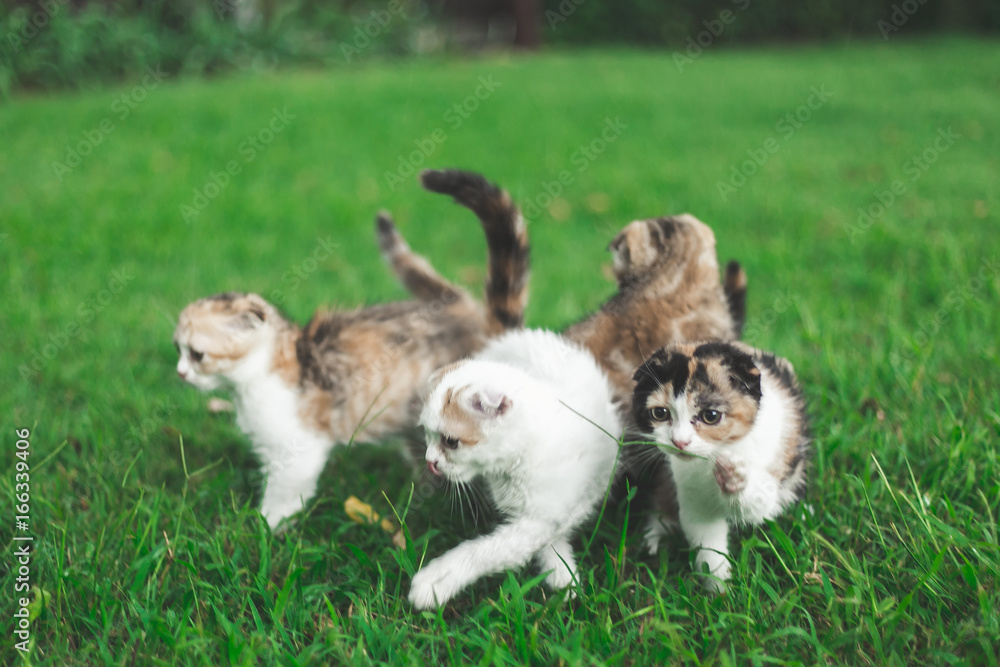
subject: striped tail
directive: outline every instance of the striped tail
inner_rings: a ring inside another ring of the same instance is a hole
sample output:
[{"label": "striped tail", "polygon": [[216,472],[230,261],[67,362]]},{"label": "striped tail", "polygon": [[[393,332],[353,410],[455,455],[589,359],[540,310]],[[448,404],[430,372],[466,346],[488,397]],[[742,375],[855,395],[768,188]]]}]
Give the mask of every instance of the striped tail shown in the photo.
[{"label": "striped tail", "polygon": [[741,338],[746,316],[747,276],[741,265],[736,260],[732,260],[727,264],[723,286],[729,311],[734,324],[734,333],[737,340]]},{"label": "striped tail", "polygon": [[452,196],[456,202],[468,208],[476,214],[480,220],[485,234],[489,255],[489,265],[485,290],[489,334],[495,335],[507,330],[523,327],[528,294],[528,281],[530,270],[530,251],[524,219],[508,194],[478,174],[457,170],[426,170],[421,173],[421,181],[426,190]]}]

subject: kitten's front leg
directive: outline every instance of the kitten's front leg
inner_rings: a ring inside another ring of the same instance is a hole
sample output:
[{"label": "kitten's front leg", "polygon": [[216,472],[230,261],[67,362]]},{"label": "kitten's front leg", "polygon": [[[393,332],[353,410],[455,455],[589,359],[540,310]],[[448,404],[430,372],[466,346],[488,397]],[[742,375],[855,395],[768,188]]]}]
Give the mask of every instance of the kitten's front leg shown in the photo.
[{"label": "kitten's front leg", "polygon": [[728,558],[728,522],[723,518],[709,519],[688,515],[682,511],[680,518],[682,529],[691,547],[698,549],[695,561],[695,569],[701,578],[702,584],[708,589],[717,593],[725,592],[725,582],[730,577],[730,564]]},{"label": "kitten's front leg", "polygon": [[266,485],[261,504],[260,511],[273,531],[283,519],[299,512],[315,493],[317,482],[326,462],[328,450],[325,444],[308,439],[298,441],[288,446],[266,450],[261,453],[267,478]]},{"label": "kitten's front leg", "polygon": [[546,583],[553,589],[557,590],[570,586],[576,574],[576,563],[570,543],[563,537],[546,546],[535,554],[535,558],[542,572],[552,570],[546,579]]},{"label": "kitten's front leg", "polygon": [[538,551],[549,542],[554,531],[554,526],[539,522],[531,522],[521,520],[502,525],[489,535],[466,541],[423,567],[413,578],[409,599],[419,609],[426,609],[444,604],[465,587],[484,576],[524,565]]}]

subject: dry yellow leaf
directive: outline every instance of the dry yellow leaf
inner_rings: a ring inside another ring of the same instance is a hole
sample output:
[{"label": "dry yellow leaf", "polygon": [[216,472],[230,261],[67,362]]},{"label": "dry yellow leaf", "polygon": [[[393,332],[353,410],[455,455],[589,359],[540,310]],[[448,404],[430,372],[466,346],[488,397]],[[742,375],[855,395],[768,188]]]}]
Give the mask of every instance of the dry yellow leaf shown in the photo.
[{"label": "dry yellow leaf", "polygon": [[350,496],[344,503],[344,510],[351,520],[363,525],[372,525],[377,523],[387,533],[392,534],[398,530],[397,526],[388,518],[380,518],[380,515],[368,504],[354,496]]},{"label": "dry yellow leaf", "polygon": [[369,504],[365,503],[353,495],[344,501],[344,510],[351,520],[364,525],[369,525],[377,522],[380,517]]}]

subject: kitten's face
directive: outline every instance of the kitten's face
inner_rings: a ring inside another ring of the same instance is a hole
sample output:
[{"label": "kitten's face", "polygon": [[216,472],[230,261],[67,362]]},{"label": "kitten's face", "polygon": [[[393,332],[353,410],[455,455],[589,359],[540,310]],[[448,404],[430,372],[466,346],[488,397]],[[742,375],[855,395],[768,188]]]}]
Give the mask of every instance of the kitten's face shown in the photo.
[{"label": "kitten's face", "polygon": [[667,261],[677,266],[682,266],[687,258],[695,257],[698,262],[707,261],[716,266],[714,232],[707,226],[689,213],[676,216],[635,221],[626,226],[607,247],[613,253],[613,270],[619,285],[641,281],[646,276],[656,271]]},{"label": "kitten's face", "polygon": [[637,371],[634,378],[637,384],[633,397],[633,414],[641,430],[666,447],[680,450],[683,454],[712,458],[724,452],[726,447],[742,439],[751,430],[759,408],[761,396],[760,372],[749,355],[733,345],[725,343],[675,345],[656,352]]},{"label": "kitten's face", "polygon": [[178,376],[201,390],[211,390],[220,386],[222,378],[235,369],[246,356],[266,342],[272,308],[260,297],[254,294],[227,293],[200,300],[189,305],[181,313],[174,336],[174,342],[180,355],[177,367]]},{"label": "kitten's face", "polygon": [[425,457],[429,471],[436,475],[442,475],[454,482],[468,482],[493,468],[502,452],[496,443],[490,443],[490,434],[504,419],[512,407],[512,400],[500,392],[483,384],[481,375],[475,374],[466,362],[458,362],[436,372],[429,381],[432,389],[421,414],[420,423],[425,429],[427,448]]}]

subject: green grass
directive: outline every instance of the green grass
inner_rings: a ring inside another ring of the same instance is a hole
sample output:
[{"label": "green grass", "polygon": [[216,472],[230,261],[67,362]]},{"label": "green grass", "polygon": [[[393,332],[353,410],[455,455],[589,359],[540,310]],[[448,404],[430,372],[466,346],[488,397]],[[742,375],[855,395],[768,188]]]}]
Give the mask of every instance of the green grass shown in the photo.
[{"label": "green grass", "polygon": [[[30,428],[33,612],[30,664],[674,664],[998,664],[1000,628],[1000,461],[998,217],[1000,210],[1000,50],[996,41],[951,40],[750,51],[709,50],[679,73],[668,53],[602,52],[386,64],[364,61],[358,69],[217,80],[166,80],[123,118],[111,105],[131,89],[17,100],[0,109],[0,261],[2,496],[13,496],[15,428]],[[632,219],[690,211],[715,228],[721,260],[738,256],[750,275],[748,340],[792,359],[806,389],[817,436],[808,503],[737,541],[732,593],[715,599],[698,590],[682,539],[655,559],[640,550],[640,507],[610,507],[581,563],[582,582],[576,600],[545,590],[530,569],[482,581],[437,613],[414,613],[405,598],[416,563],[483,529],[436,496],[409,511],[410,547],[396,550],[385,532],[349,521],[342,501],[355,494],[385,515],[408,504],[411,474],[391,448],[342,450],[334,456],[307,517],[284,535],[271,536],[253,509],[256,465],[230,415],[209,415],[203,396],[176,379],[171,334],[177,313],[190,300],[227,289],[259,290],[302,321],[321,303],[345,306],[405,298],[376,255],[372,219],[379,207],[392,211],[412,245],[448,276],[479,290],[486,250],[474,217],[408,179],[391,190],[384,175],[438,127],[448,135],[424,164],[481,170],[527,205],[566,169],[572,178],[556,204],[530,221],[534,266],[528,324],[559,328],[593,310],[613,291],[605,248],[615,231]],[[741,188],[722,199],[717,183],[773,136],[779,148]],[[61,181],[51,165],[107,117],[115,129]],[[4,628],[14,609],[13,511],[4,500],[2,575]],[[190,225],[180,208],[231,160],[242,168]],[[296,116],[250,163],[238,146],[268,123],[275,108]],[[501,85],[455,130],[443,115],[490,76]],[[598,137],[608,117],[628,126],[582,173],[573,151]],[[790,138],[775,125],[823,85],[833,93]],[[959,136],[916,181],[908,163],[950,127]],[[849,229],[896,179],[903,194],[859,236]],[[326,236],[338,245],[314,267],[307,260]],[[0,637],[3,656],[14,654],[11,630]]]}]

